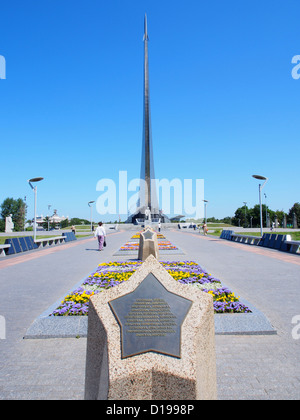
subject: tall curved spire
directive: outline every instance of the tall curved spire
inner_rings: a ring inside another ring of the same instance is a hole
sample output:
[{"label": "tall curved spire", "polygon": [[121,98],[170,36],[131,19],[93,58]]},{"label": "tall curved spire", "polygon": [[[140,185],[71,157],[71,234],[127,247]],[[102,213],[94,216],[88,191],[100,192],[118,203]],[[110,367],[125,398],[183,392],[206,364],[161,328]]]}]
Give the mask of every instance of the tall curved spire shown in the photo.
[{"label": "tall curved spire", "polygon": [[144,101],[143,124],[143,138],[142,155],[141,174],[140,178],[145,181],[144,185],[141,185],[140,192],[140,210],[143,215],[145,210],[148,206],[152,215],[159,215],[155,183],[150,181],[155,180],[152,142],[151,123],[150,103],[149,80],[148,46],[148,35],[147,16],[145,13],[144,24],[144,35],[143,39],[144,43],[144,93],[143,97]]},{"label": "tall curved spire", "polygon": [[147,25],[147,16],[145,13],[144,22],[144,36],[143,41],[148,40],[149,40],[148,36]]}]

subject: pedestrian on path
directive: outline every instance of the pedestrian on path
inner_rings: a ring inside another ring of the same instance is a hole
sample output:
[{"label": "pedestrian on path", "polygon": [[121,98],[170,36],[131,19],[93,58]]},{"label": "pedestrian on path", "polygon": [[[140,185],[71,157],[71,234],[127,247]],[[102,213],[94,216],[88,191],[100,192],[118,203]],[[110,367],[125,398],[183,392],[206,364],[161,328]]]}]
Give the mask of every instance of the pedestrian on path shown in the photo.
[{"label": "pedestrian on path", "polygon": [[203,227],[202,225],[204,235],[206,236],[208,231],[208,229],[206,224],[204,221]]},{"label": "pedestrian on path", "polygon": [[102,251],[103,250],[103,246],[106,236],[106,232],[104,227],[103,226],[102,222],[100,222],[99,221],[98,226],[94,234],[94,237],[97,237],[98,241],[99,249],[99,251]]}]

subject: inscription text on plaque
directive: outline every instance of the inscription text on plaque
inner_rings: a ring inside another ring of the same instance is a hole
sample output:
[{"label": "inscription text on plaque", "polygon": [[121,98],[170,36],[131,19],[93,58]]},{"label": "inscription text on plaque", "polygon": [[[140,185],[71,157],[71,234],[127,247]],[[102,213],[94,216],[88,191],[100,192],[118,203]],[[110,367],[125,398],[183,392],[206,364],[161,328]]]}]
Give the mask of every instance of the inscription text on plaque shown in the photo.
[{"label": "inscription text on plaque", "polygon": [[150,351],[157,352],[180,358],[181,332],[181,326],[192,303],[189,299],[184,298],[167,290],[151,272],[145,278],[134,291],[109,302],[109,304],[121,328],[121,338],[122,358],[123,358]]}]

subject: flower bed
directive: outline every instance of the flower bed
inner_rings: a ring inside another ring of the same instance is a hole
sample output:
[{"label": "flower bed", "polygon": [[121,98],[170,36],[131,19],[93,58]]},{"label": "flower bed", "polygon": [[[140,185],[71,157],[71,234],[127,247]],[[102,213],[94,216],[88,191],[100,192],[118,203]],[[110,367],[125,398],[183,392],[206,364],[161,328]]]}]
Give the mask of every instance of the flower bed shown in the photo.
[{"label": "flower bed", "polygon": [[138,250],[139,248],[139,243],[135,242],[128,242],[126,243],[122,246],[121,247],[119,250],[122,251],[129,251]]},{"label": "flower bed", "polygon": [[[139,239],[140,237],[140,232],[139,232],[135,234],[130,238],[133,239]],[[166,239],[166,238],[163,234],[159,233],[157,233],[157,238],[160,239]]]},{"label": "flower bed", "polygon": [[[88,276],[81,286],[65,297],[61,304],[50,316],[77,316],[88,315],[88,307],[90,297],[106,289],[108,289],[130,279],[131,275],[135,272],[142,263],[142,261],[130,262],[112,262],[99,264],[96,271],[92,274]],[[233,292],[222,286],[221,281],[215,278],[209,273],[204,270],[196,263],[192,261],[177,261],[173,262],[165,261],[161,263],[163,266],[175,280],[181,283],[196,287],[212,295],[214,308],[215,313],[241,313],[252,312],[248,308],[239,301],[239,297],[235,296]]]},{"label": "flower bed", "polygon": [[[165,241],[158,241],[158,249],[161,250],[177,250],[179,249],[170,242],[171,241],[167,241],[163,240]],[[137,242],[128,242],[120,248],[119,251],[137,251],[139,248],[139,243]]]}]

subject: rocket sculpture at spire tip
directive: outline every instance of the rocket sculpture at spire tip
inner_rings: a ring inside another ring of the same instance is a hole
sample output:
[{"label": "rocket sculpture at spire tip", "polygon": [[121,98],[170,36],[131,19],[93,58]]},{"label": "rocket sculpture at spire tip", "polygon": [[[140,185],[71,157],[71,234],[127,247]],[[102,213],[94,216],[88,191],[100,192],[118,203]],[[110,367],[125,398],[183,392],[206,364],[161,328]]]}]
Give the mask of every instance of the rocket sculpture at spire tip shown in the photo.
[{"label": "rocket sculpture at spire tip", "polygon": [[144,24],[144,34],[143,41],[147,40],[147,41],[149,40],[148,36],[147,27],[147,16],[145,13]]}]

